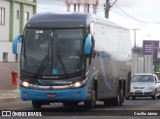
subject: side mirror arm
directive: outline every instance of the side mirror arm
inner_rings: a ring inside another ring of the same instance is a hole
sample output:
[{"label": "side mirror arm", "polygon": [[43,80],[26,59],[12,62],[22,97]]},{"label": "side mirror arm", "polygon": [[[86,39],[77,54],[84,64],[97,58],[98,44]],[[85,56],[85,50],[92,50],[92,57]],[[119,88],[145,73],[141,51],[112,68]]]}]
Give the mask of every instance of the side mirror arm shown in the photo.
[{"label": "side mirror arm", "polygon": [[22,37],[24,35],[20,34],[18,35],[13,39],[12,44],[12,50],[13,54],[17,54],[17,44],[18,42]]}]

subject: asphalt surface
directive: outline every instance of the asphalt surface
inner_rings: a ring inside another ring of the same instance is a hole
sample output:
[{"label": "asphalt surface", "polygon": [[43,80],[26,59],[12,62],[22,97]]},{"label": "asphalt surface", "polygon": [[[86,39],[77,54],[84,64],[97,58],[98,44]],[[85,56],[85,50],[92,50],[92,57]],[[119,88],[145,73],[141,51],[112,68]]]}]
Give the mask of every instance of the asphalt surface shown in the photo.
[{"label": "asphalt surface", "polygon": [[0,103],[3,103],[4,101],[4,103],[12,101],[16,101],[20,100],[20,94],[19,90],[0,90]]},{"label": "asphalt surface", "polygon": [[[160,115],[160,99],[155,100],[151,100],[153,99],[149,97],[147,98],[138,98],[135,100],[126,100],[122,106],[114,106],[104,107],[103,102],[97,101],[95,108],[94,108],[91,110],[89,110],[85,109],[83,103],[80,103],[79,107],[73,108],[67,108],[63,107],[62,103],[52,103],[51,105],[47,105],[43,106],[41,110],[36,110],[32,108],[32,106],[31,101],[21,101],[20,98],[19,91],[17,90],[1,90],[0,93],[0,109],[1,111],[8,110],[16,111],[20,112],[24,111],[35,112],[42,112],[42,117],[24,117],[23,118],[29,119],[33,118],[40,119],[38,118],[47,119],[156,119],[160,118],[159,116],[145,116],[142,114],[146,113],[150,112],[154,112],[158,111],[158,115]],[[22,117],[14,116],[16,117],[10,117],[13,119],[22,119]],[[141,116],[137,115],[134,115],[135,112],[138,113],[140,112],[142,115]],[[5,117],[1,117],[0,115],[0,119],[2,118],[3,119]],[[50,116],[44,116],[48,114]]]}]

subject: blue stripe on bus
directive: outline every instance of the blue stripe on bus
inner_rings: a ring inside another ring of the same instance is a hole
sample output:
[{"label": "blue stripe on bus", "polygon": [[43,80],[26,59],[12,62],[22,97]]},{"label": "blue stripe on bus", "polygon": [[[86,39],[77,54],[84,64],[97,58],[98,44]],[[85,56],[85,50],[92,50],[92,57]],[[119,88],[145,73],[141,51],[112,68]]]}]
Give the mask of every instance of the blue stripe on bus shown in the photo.
[{"label": "blue stripe on bus", "polygon": [[106,87],[111,90],[112,90],[112,88],[108,81],[108,79],[107,79],[105,70],[104,63],[102,57],[102,51],[100,51],[100,63],[103,76],[105,83],[105,87]]},{"label": "blue stripe on bus", "polygon": [[100,70],[96,70],[96,71],[93,72],[95,73],[91,73],[93,74],[89,77],[88,82],[86,86],[87,86],[88,89],[90,85],[91,86],[92,81],[99,71]]}]

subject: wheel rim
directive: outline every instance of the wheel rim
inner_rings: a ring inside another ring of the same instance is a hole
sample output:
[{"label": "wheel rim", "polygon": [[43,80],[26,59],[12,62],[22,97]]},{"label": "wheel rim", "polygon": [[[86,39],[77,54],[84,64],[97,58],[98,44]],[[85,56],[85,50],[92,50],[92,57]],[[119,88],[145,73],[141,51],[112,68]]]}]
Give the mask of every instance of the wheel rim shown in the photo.
[{"label": "wheel rim", "polygon": [[92,98],[91,103],[93,104],[91,104],[93,108],[95,106],[96,94],[94,90],[92,92]]},{"label": "wheel rim", "polygon": [[96,93],[94,89],[92,92],[92,100],[95,101],[96,101]]}]

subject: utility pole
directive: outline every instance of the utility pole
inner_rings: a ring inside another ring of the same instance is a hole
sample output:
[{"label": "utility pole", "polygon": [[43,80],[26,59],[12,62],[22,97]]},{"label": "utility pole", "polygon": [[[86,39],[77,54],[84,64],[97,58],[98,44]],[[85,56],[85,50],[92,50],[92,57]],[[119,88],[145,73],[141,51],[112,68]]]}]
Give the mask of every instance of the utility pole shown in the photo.
[{"label": "utility pole", "polygon": [[106,0],[105,7],[105,18],[109,18],[109,11],[112,6],[118,1],[116,0],[115,1],[115,3],[114,1],[111,5],[110,0]]},{"label": "utility pole", "polygon": [[110,3],[109,0],[106,0],[105,7],[105,18],[109,18]]},{"label": "utility pole", "polygon": [[138,30],[142,30],[140,29],[130,29],[134,31],[134,46],[136,49],[136,31]]}]

